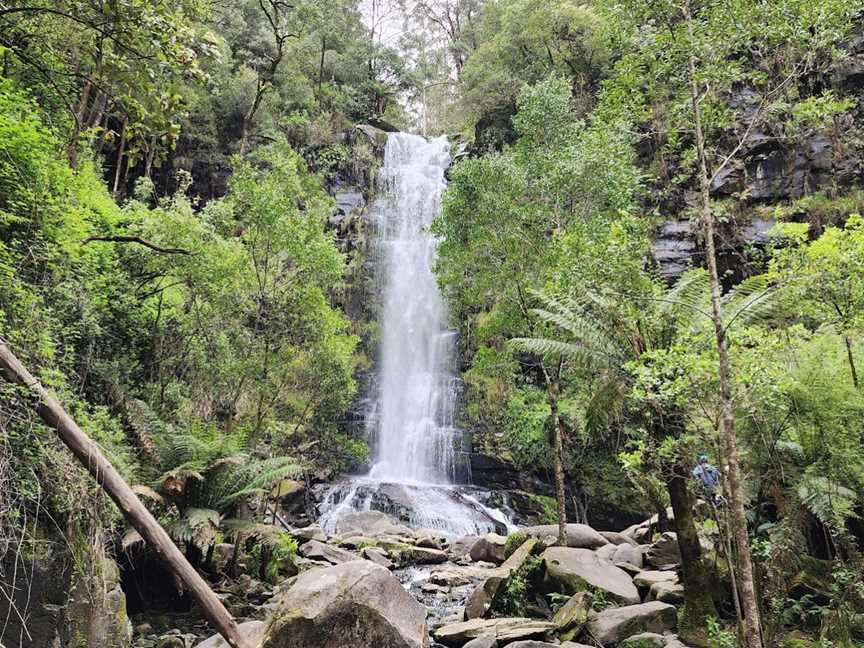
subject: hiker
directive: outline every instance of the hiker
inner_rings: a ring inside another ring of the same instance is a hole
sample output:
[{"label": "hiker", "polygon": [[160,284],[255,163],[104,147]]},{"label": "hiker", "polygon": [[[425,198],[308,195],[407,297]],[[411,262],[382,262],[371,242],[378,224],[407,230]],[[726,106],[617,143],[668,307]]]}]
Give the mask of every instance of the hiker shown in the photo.
[{"label": "hiker", "polygon": [[697,466],[693,469],[692,474],[701,484],[704,492],[712,505],[717,508],[723,505],[724,499],[717,492],[720,484],[721,474],[719,470],[710,464],[707,455],[704,454],[699,457]]}]

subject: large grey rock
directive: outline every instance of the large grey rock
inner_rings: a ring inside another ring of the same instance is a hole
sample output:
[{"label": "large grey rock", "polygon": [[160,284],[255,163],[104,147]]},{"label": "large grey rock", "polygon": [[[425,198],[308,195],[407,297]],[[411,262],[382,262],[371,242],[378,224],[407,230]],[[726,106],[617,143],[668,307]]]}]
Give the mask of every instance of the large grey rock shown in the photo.
[{"label": "large grey rock", "polygon": [[647,600],[656,600],[676,605],[684,602],[684,589],[683,585],[677,582],[667,581],[662,581],[651,586]]},{"label": "large grey rock", "polygon": [[633,578],[633,582],[636,587],[642,587],[650,589],[654,584],[662,582],[678,582],[678,576],[676,572],[672,571],[645,570],[641,572]]},{"label": "large grey rock", "polygon": [[364,547],[361,552],[362,557],[388,569],[392,569],[395,565],[389,559],[385,551],[377,547]]},{"label": "large grey rock", "polygon": [[499,564],[505,561],[505,548],[507,537],[491,533],[480,537],[471,547],[469,551],[469,555],[472,560],[477,561],[490,562]]},{"label": "large grey rock", "polygon": [[280,598],[277,608],[266,627],[261,644],[262,648],[370,648],[429,648],[426,620],[426,609],[412,597],[388,570],[369,561],[360,560],[327,568],[310,570],[301,574],[290,589]]},{"label": "large grey rock", "polygon": [[646,632],[661,633],[675,628],[677,618],[675,606],[657,601],[647,603],[608,609],[591,615],[587,624],[588,630],[596,641],[603,645],[616,645],[625,639],[636,634]]},{"label": "large grey rock", "polygon": [[615,554],[618,549],[618,546],[613,544],[607,544],[597,549],[595,552],[598,558],[612,562]]},{"label": "large grey rock", "polygon": [[465,644],[462,648],[498,648],[498,643],[496,637],[493,635],[485,635],[472,640]]},{"label": "large grey rock", "polygon": [[628,574],[611,563],[601,559],[591,550],[560,547],[550,547],[542,554],[546,567],[545,581],[549,590],[565,593],[575,593],[590,588],[600,589],[607,593],[611,599],[624,604],[638,603],[641,599],[637,590]]},{"label": "large grey rock", "polygon": [[520,639],[543,638],[555,627],[551,623],[534,619],[518,618],[511,618],[475,619],[442,626],[432,632],[436,641],[451,648],[458,648],[465,645],[469,640],[484,636],[494,636],[501,645]]},{"label": "large grey rock", "polygon": [[411,529],[379,511],[370,510],[351,513],[340,518],[336,524],[336,533],[341,536],[362,536],[373,538],[384,536],[398,536],[410,538],[414,535]]},{"label": "large grey rock", "polygon": [[[246,638],[252,645],[256,645],[263,633],[265,622],[257,620],[248,621],[238,624],[238,628],[242,637]],[[231,648],[221,635],[216,634],[196,645],[196,648]]]},{"label": "large grey rock", "polygon": [[529,537],[499,568],[491,571],[485,579],[472,593],[466,603],[464,614],[466,620],[485,617],[491,608],[497,595],[504,590],[511,574],[522,566],[525,562],[538,548],[538,540]]},{"label": "large grey rock", "polygon": [[[565,541],[566,547],[577,548],[595,549],[608,544],[607,540],[595,530],[588,525],[571,523],[566,525]],[[540,525],[525,528],[520,531],[526,535],[540,539],[544,539],[548,536],[558,537],[558,525]]]},{"label": "large grey rock", "polygon": [[306,540],[304,541],[315,540],[321,542],[326,542],[327,536],[319,524],[313,524],[312,525],[290,531],[290,535],[299,540]]},{"label": "large grey rock", "polygon": [[653,632],[643,632],[624,639],[621,643],[622,648],[663,648],[666,644],[666,640],[664,636]]},{"label": "large grey rock", "polygon": [[630,544],[634,546],[638,544],[633,538],[623,533],[615,532],[599,532],[602,537],[612,544],[619,545],[626,544]]},{"label": "large grey rock", "polygon": [[646,562],[659,570],[666,570],[673,569],[681,563],[680,551],[677,540],[677,534],[673,532],[664,532],[655,542],[651,544],[645,556]]},{"label": "large grey rock", "polygon": [[560,648],[560,644],[554,644],[546,642],[533,640],[523,640],[507,644],[507,648]]},{"label": "large grey rock", "polygon": [[299,547],[298,553],[305,558],[312,560],[325,561],[332,564],[338,564],[357,560],[356,556],[350,552],[340,548],[314,540],[310,540]]},{"label": "large grey rock", "polygon": [[452,541],[449,546],[449,553],[457,559],[469,554],[471,549],[475,543],[479,540],[479,536],[465,536]]},{"label": "large grey rock", "polygon": [[633,544],[626,543],[616,546],[615,551],[611,559],[612,563],[627,563],[635,566],[641,568],[643,567],[643,556],[644,552],[637,546]]}]

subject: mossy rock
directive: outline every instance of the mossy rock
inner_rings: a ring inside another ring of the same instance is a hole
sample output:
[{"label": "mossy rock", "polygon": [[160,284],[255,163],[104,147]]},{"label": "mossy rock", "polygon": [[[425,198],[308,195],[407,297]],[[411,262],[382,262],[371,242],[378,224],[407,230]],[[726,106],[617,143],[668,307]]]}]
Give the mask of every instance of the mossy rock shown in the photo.
[{"label": "mossy rock", "polygon": [[782,644],[782,648],[812,648],[818,644],[814,639],[802,632],[797,630],[795,630],[784,636]]}]

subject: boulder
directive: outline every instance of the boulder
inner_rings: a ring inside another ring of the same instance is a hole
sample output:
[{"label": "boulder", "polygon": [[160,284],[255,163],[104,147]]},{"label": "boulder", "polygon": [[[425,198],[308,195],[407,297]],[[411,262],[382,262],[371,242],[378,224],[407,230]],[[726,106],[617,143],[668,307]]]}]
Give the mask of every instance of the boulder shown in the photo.
[{"label": "boulder", "polygon": [[683,585],[677,582],[667,581],[661,581],[651,586],[647,600],[656,600],[672,604],[680,604],[684,602],[684,589]]},{"label": "boulder", "polygon": [[378,544],[386,550],[388,555],[391,560],[400,565],[417,564],[440,564],[448,561],[448,555],[445,551],[417,546],[405,543],[386,542],[382,542]]},{"label": "boulder", "polygon": [[559,648],[559,644],[554,644],[546,642],[533,640],[523,640],[507,644],[507,648]]},{"label": "boulder", "polygon": [[[256,645],[263,633],[265,622],[256,620],[243,622],[238,624],[238,628],[242,637],[248,640],[252,645]],[[216,634],[196,645],[196,648],[231,648],[221,635]]]},{"label": "boulder", "polygon": [[303,557],[311,560],[324,561],[333,564],[338,564],[346,562],[356,561],[357,557],[349,551],[315,540],[310,540],[299,547],[298,552]]},{"label": "boulder", "polygon": [[638,592],[629,575],[608,561],[598,558],[594,552],[587,549],[580,549],[560,547],[550,547],[544,551],[543,556],[546,567],[545,582],[549,590],[564,593],[575,593],[590,588],[600,589],[607,593],[611,599],[626,605],[637,603],[641,600]]},{"label": "boulder", "polygon": [[393,562],[389,560],[385,551],[377,547],[364,547],[361,552],[362,557],[388,569],[392,569],[394,566]]},{"label": "boulder", "polygon": [[452,556],[459,558],[470,553],[470,551],[474,544],[480,538],[477,536],[465,536],[451,541],[449,547],[449,551]]},{"label": "boulder", "polygon": [[641,572],[633,578],[633,582],[636,587],[650,589],[654,584],[662,582],[678,582],[678,576],[676,572],[671,571],[646,570]]},{"label": "boulder", "polygon": [[623,640],[636,634],[646,632],[660,633],[674,629],[677,621],[675,606],[656,601],[646,603],[616,608],[611,608],[590,615],[587,627],[594,639],[602,645],[616,645]]},{"label": "boulder", "polygon": [[666,570],[673,569],[680,564],[681,560],[680,552],[677,540],[677,534],[673,532],[664,532],[657,541],[651,544],[647,551],[645,558],[648,563],[659,570]]},{"label": "boulder", "polygon": [[563,640],[571,639],[579,634],[587,621],[589,614],[591,610],[592,598],[591,594],[587,592],[580,592],[573,595],[553,616],[552,622],[555,626],[558,633]]},{"label": "boulder", "polygon": [[410,538],[414,535],[411,529],[379,511],[369,510],[351,513],[339,518],[336,527],[337,534],[341,536],[363,536],[373,538],[384,536],[396,536]]},{"label": "boulder", "polygon": [[494,636],[500,645],[520,639],[542,638],[554,628],[554,624],[534,619],[516,618],[473,619],[466,621],[442,626],[432,632],[436,641],[451,648],[458,648],[463,646],[470,640],[483,636]]},{"label": "boulder", "polygon": [[[607,540],[590,526],[572,523],[566,525],[565,538],[565,543],[567,547],[576,548],[595,549],[608,544]],[[558,525],[540,525],[523,528],[521,532],[529,536],[542,539],[548,536],[553,536],[557,538],[558,532]]]},{"label": "boulder", "polygon": [[643,567],[643,552],[639,547],[634,544],[625,543],[616,546],[614,553],[610,560],[614,563],[627,563],[640,568]]},{"label": "boulder", "polygon": [[635,546],[638,544],[633,538],[623,533],[615,532],[599,532],[602,537],[610,543],[616,545],[629,544]]},{"label": "boulder", "polygon": [[496,637],[493,635],[486,635],[473,639],[464,645],[463,648],[498,648],[498,643]]},{"label": "boulder", "polygon": [[444,549],[444,543],[436,536],[424,534],[418,538],[415,544],[419,547],[440,550]]},{"label": "boulder", "polygon": [[662,635],[650,632],[643,632],[624,639],[620,644],[622,648],[663,648],[666,644],[666,638]]},{"label": "boulder", "polygon": [[291,536],[300,541],[304,541],[315,540],[321,542],[326,542],[327,536],[319,524],[313,524],[309,526],[293,530],[289,532]]},{"label": "boulder", "polygon": [[597,549],[595,552],[598,558],[612,562],[615,554],[618,549],[618,546],[611,544],[607,544]]},{"label": "boulder", "polygon": [[499,592],[504,590],[511,574],[522,566],[525,562],[538,548],[538,540],[531,538],[523,543],[498,569],[492,570],[482,583],[477,587],[466,602],[464,614],[466,620],[485,617]]},{"label": "boulder", "polygon": [[480,537],[471,547],[469,551],[469,555],[472,560],[488,562],[499,564],[505,561],[505,548],[507,537],[491,533]]},{"label": "boulder", "polygon": [[563,641],[559,646],[559,648],[595,648],[594,646],[590,646],[585,644],[568,641]]},{"label": "boulder", "polygon": [[264,631],[261,647],[266,648],[379,648],[384,645],[393,648],[425,648],[429,646],[426,622],[426,609],[411,596],[388,570],[369,561],[364,560],[339,564],[333,567],[312,570],[302,573],[288,591],[280,597],[277,608]]},{"label": "boulder", "polygon": [[630,563],[622,562],[614,562],[615,566],[621,569],[627,573],[632,577],[644,570],[640,567],[638,567]]}]

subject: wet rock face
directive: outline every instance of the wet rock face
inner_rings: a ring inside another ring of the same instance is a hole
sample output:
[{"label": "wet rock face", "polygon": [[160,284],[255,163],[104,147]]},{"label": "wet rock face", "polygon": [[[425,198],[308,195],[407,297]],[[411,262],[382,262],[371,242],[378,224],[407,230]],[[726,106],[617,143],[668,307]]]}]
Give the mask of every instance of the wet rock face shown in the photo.
[{"label": "wet rock face", "polygon": [[64,647],[75,648],[82,646],[100,646],[100,648],[130,648],[132,640],[132,626],[126,612],[126,597],[120,586],[120,578],[119,569],[114,561],[102,556],[98,556],[93,559],[99,563],[87,574],[73,576],[65,614],[66,620],[64,631],[65,638]]},{"label": "wet rock face", "polygon": [[388,570],[369,561],[355,561],[328,568],[315,569],[302,573],[293,585],[282,597],[263,634],[261,648],[379,648],[383,646],[394,648],[428,648],[429,644],[426,623],[426,609],[415,600]]}]

